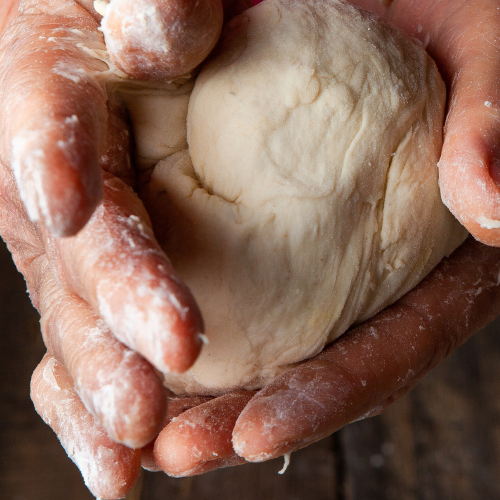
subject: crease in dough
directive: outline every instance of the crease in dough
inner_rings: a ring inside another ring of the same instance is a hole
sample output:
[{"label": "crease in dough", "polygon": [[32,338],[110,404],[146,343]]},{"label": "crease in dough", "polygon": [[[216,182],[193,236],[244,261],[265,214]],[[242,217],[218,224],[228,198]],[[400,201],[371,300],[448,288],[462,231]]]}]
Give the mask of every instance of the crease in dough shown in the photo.
[{"label": "crease in dough", "polygon": [[[342,0],[267,0],[231,21],[226,27],[218,47],[183,96],[187,117],[181,112],[154,137],[178,137],[177,146],[158,163],[141,195],[152,217],[156,236],[199,303],[206,325],[207,342],[197,363],[184,375],[165,374],[166,385],[177,393],[218,394],[237,388],[256,389],[302,360],[315,355],[352,325],[370,317],[409,291],[446,255],[452,252],[466,237],[466,232],[441,202],[436,169],[442,145],[445,87],[435,66],[425,51],[400,31]],[[175,107],[175,100],[166,94],[164,108]]]}]

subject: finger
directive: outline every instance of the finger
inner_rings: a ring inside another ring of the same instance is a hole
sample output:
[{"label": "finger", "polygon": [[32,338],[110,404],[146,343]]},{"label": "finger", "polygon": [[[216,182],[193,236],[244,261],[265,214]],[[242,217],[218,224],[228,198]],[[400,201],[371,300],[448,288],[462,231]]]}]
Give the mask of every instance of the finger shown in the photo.
[{"label": "finger", "polygon": [[6,31],[1,43],[0,115],[2,134],[0,153],[4,162],[10,164],[15,174],[24,203],[32,220],[41,221],[55,234],[64,236],[76,233],[86,222],[101,199],[102,193],[99,161],[106,134],[106,94],[104,86],[95,76],[108,69],[104,64],[88,54],[83,47],[104,46],[95,21],[86,10],[74,3],[57,0],[53,2],[23,2],[23,13]]},{"label": "finger", "polygon": [[45,282],[41,295],[42,311],[42,329],[47,347],[52,355],[65,366],[67,372],[74,384],[75,389],[88,411],[100,421],[111,439],[133,448],[139,448],[147,444],[156,436],[163,426],[166,409],[166,391],[151,365],[138,354],[128,349],[114,338],[102,321],[93,314],[87,303],[77,297],[66,292],[55,283]]},{"label": "finger", "polygon": [[75,0],[76,2],[77,3],[87,10],[96,20],[100,22],[102,16],[96,11],[95,6],[102,2],[107,0]]},{"label": "finger", "polygon": [[[168,409],[164,420],[163,427],[165,427],[173,419],[189,409],[193,408],[209,401],[214,398],[206,396],[194,396],[192,397],[170,398],[168,401]],[[153,472],[162,470],[157,464],[154,457],[154,450],[155,440],[153,440],[141,449],[141,463],[143,468]]]},{"label": "finger", "polygon": [[140,451],[135,451],[111,441],[94,417],[87,412],[74,391],[70,380],[63,368],[55,359],[46,355],[32,376],[31,396],[37,411],[46,423],[54,430],[66,451],[81,471],[86,485],[95,496],[104,499],[115,499],[122,498],[132,486],[139,475],[140,467]]},{"label": "finger", "polygon": [[411,388],[420,378],[461,344],[473,333],[495,317],[500,310],[500,250],[484,246],[470,239],[416,288],[395,304],[339,340],[318,356],[289,371],[258,393],[241,413],[233,433],[233,445],[237,453],[249,461],[262,461],[299,449],[330,434],[350,422],[375,413]]},{"label": "finger", "polygon": [[105,37],[107,48],[112,59],[121,70],[136,79],[155,81],[171,81],[191,71],[205,59],[217,42],[222,27],[223,15],[221,0],[205,0],[201,3],[190,0],[143,0],[139,3],[135,0],[112,0],[103,13],[102,29]]},{"label": "finger", "polygon": [[156,440],[154,448],[154,458],[159,467],[168,474],[175,477],[182,477],[200,474],[219,468],[240,464],[246,461],[235,454],[231,441],[233,428],[238,416],[254,394],[253,392],[241,392],[222,396],[186,411],[174,419],[165,427]]},{"label": "finger", "polygon": [[116,337],[133,350],[139,352],[160,371],[183,372],[193,364],[201,350],[203,325],[199,310],[187,287],[179,280],[170,263],[155,240],[144,208],[135,193],[120,180],[105,174],[105,199],[85,228],[75,238],[53,239],[49,249],[52,260],[60,263],[60,275],[70,289],[89,303],[93,309],[99,313]]},{"label": "finger", "polygon": [[[114,176],[119,178],[135,190],[137,190],[137,174],[131,160],[133,139],[129,130],[129,118],[125,109],[122,104],[117,102],[112,104],[108,102],[107,132],[106,135],[106,148],[100,159],[100,165],[103,170]],[[111,95],[110,101],[113,99]]]},{"label": "finger", "polygon": [[70,293],[54,279],[50,265],[45,255],[43,243],[35,225],[29,221],[16,194],[16,186],[9,171],[4,166],[0,171],[0,208],[2,215],[0,222],[0,233],[11,249],[18,268],[25,276],[32,301],[42,315],[42,327],[45,343],[53,356],[66,367],[78,393],[87,409],[100,420],[112,439],[134,448],[143,446],[156,436],[163,426],[166,403],[165,391],[153,368],[140,355],[132,352],[115,339],[101,320],[97,318],[85,302],[75,295]]},{"label": "finger", "polygon": [[380,2],[376,0],[354,0],[356,4],[374,11],[390,20],[411,36],[420,39],[437,64],[447,85],[449,96],[448,110],[442,154],[439,164],[440,186],[443,200],[453,213],[477,239],[486,244],[500,246],[500,87],[497,82],[500,71],[500,12],[497,1],[485,0],[432,1],[395,0],[391,2]]},{"label": "finger", "polygon": [[[7,245],[18,270],[24,275],[28,283],[28,289],[30,283],[35,283],[38,275],[31,277],[31,267],[36,268],[32,263],[45,253],[45,249],[40,237],[37,226],[29,220],[19,196],[17,187],[11,171],[0,160],[0,235]],[[37,307],[38,301],[36,294],[29,289],[33,304]]]},{"label": "finger", "polygon": [[[443,199],[450,209],[475,237],[486,244],[500,246],[500,87],[498,83],[500,72],[500,13],[494,1],[488,10],[486,6],[478,7],[479,13],[474,12],[475,7],[467,2],[466,6],[455,15],[460,34],[449,29],[444,31],[438,42],[447,49],[451,101],[445,131],[445,138],[440,165],[440,185]],[[471,21],[471,16],[478,18]]]}]

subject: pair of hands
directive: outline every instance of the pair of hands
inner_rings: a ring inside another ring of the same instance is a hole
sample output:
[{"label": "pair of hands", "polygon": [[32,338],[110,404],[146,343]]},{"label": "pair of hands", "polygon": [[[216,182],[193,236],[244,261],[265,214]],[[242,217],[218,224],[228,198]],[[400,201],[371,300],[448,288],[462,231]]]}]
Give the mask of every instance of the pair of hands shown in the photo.
[{"label": "pair of hands", "polygon": [[[55,431],[96,496],[119,499],[133,485],[142,464],[178,476],[202,473],[222,466],[277,457],[318,440],[354,420],[377,413],[414,386],[424,374],[500,312],[500,251],[469,240],[423,282],[397,303],[335,342],[317,357],[298,366],[256,394],[244,392],[213,398],[183,398],[170,400],[154,369],[183,371],[194,362],[201,346],[202,320],[194,302],[154,240],[147,214],[133,190],[137,176],[130,162],[130,135],[121,109],[110,104],[98,75],[108,68],[76,47],[79,42],[100,44],[99,17],[89,0],[24,0],[19,16],[4,34],[0,56],[0,117],[3,126],[0,141],[0,231],[28,285],[31,297],[42,317],[42,330],[48,353],[33,375],[32,396],[37,410]],[[387,5],[375,0],[355,0],[359,6],[373,10],[423,42],[443,74],[449,90],[449,105],[440,170],[441,189],[448,205],[475,237],[490,245],[500,246],[500,147],[498,122],[500,115],[500,12],[494,0],[421,0],[394,0]],[[16,6],[14,1],[0,6],[0,27]],[[245,2],[226,2],[226,8],[237,10]],[[85,226],[77,235],[66,239],[52,236],[73,234]],[[184,320],[180,311],[190,308]]]}]

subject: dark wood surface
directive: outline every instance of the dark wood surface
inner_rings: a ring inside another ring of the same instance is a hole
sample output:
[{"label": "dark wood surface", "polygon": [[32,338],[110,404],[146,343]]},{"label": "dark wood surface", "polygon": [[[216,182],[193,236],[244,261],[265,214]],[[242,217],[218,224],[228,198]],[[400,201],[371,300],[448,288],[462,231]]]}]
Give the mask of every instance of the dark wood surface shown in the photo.
[{"label": "dark wood surface", "polygon": [[[425,378],[414,390],[379,416],[352,424],[332,436],[293,455],[290,467],[283,476],[277,475],[283,464],[281,459],[262,464],[252,464],[213,472],[200,477],[173,479],[159,473],[145,473],[129,496],[130,500],[375,500],[500,500],[500,334],[500,320],[475,336]],[[92,500],[92,496],[86,489],[77,469],[66,456],[53,433],[38,417],[29,398],[29,382],[31,374],[44,352],[39,330],[38,317],[30,304],[22,277],[17,273],[2,243],[0,255],[0,500]]]}]

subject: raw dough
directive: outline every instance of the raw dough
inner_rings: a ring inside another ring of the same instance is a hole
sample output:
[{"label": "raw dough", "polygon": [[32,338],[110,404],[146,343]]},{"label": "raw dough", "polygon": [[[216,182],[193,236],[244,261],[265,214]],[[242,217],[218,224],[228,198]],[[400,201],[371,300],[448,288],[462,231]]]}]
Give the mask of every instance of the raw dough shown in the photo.
[{"label": "raw dough", "polygon": [[[161,244],[200,305],[206,324],[208,342],[196,364],[183,376],[166,375],[166,384],[178,393],[218,394],[234,388],[260,388],[295,363],[315,355],[352,325],[370,317],[411,289],[444,257],[462,242],[467,234],[440,201],[436,165],[441,151],[445,88],[434,64],[421,47],[397,30],[341,0],[267,0],[228,23],[215,55],[199,74],[188,105],[188,149],[177,150],[156,166],[151,181],[143,194]],[[177,92],[177,98],[187,102],[188,93]]]}]

